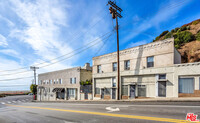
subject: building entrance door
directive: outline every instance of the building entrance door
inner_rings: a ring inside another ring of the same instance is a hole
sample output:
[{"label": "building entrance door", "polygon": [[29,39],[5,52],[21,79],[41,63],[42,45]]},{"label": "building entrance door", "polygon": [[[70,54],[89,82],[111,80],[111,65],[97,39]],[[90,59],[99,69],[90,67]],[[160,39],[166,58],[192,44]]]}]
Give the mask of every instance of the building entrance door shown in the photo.
[{"label": "building entrance door", "polygon": [[161,97],[166,97],[166,82],[158,82],[158,96]]},{"label": "building entrance door", "polygon": [[101,98],[104,99],[104,89],[101,89]]},{"label": "building entrance door", "polygon": [[130,85],[130,98],[135,98],[135,85]]},{"label": "building entrance door", "polygon": [[112,88],[112,99],[116,99],[116,88]]}]

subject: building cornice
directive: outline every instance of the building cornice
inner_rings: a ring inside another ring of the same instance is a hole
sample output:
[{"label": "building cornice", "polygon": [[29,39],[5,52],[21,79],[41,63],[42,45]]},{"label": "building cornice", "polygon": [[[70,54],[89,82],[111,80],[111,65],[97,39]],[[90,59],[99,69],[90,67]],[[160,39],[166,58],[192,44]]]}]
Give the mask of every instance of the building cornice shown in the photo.
[{"label": "building cornice", "polygon": [[[174,39],[172,38],[168,38],[170,39],[166,39],[161,41],[153,42],[148,44],[142,45],[135,47],[134,47],[127,49],[121,50],[119,54],[122,55],[133,53],[138,53],[136,52],[147,50],[147,51],[151,49],[159,47],[162,48],[164,46],[168,45],[172,43],[174,43]],[[115,52],[111,53],[95,57],[93,57],[93,60],[100,59],[115,57],[118,55],[116,54],[118,53]]]}]

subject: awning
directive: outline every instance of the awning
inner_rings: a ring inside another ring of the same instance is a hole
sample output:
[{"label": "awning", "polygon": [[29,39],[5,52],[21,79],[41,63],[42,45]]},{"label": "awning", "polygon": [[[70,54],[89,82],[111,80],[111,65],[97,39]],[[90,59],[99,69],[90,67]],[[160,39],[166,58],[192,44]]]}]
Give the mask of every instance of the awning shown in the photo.
[{"label": "awning", "polygon": [[54,92],[60,92],[64,90],[64,88],[55,88],[51,91]]},{"label": "awning", "polygon": [[158,79],[158,82],[167,82],[167,79]]}]

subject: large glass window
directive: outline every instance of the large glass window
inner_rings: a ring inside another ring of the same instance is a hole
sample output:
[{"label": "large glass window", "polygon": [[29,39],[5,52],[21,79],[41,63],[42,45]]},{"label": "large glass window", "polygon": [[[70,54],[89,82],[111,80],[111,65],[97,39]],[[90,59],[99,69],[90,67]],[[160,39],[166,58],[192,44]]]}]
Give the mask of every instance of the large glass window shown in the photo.
[{"label": "large glass window", "polygon": [[113,63],[113,71],[117,71],[117,63],[115,63],[117,62]]},{"label": "large glass window", "polygon": [[150,56],[152,57],[147,57],[147,67],[154,67],[154,56]]},{"label": "large glass window", "polygon": [[109,88],[105,88],[105,95],[110,95],[111,93],[111,89]]},{"label": "large glass window", "polygon": [[128,97],[128,85],[122,85],[122,95],[127,95]]},{"label": "large glass window", "polygon": [[68,88],[68,98],[75,98],[76,93],[76,89],[74,88]]},{"label": "large glass window", "polygon": [[116,78],[112,78],[112,87],[116,87]]},{"label": "large glass window", "polygon": [[126,60],[128,61],[124,61],[124,69],[126,70],[130,70],[130,60]]},{"label": "large glass window", "polygon": [[146,97],[146,86],[144,85],[138,85],[138,96],[141,97]]},{"label": "large glass window", "polygon": [[179,78],[179,93],[194,93],[194,78]]},{"label": "large glass window", "polygon": [[100,88],[95,88],[95,94],[100,94]]},{"label": "large glass window", "polygon": [[98,65],[97,68],[97,73],[101,73],[101,65]]}]

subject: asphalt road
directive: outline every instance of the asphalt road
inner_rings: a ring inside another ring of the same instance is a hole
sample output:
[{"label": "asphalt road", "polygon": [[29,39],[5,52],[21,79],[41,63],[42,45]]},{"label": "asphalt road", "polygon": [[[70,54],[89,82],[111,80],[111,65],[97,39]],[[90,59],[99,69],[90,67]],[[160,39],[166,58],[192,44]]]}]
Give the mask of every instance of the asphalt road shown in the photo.
[{"label": "asphalt road", "polygon": [[[96,122],[100,123],[104,122],[109,123],[130,123],[145,123],[168,122],[181,122],[185,121],[186,115],[188,113],[194,113],[200,116],[200,103],[198,102],[191,103],[191,102],[142,102],[87,102],[76,102],[70,101],[72,102],[58,103],[51,103],[31,102],[31,96],[22,96],[20,97],[9,97],[0,99],[0,123],[91,123]],[[28,101],[12,102],[12,99],[16,101],[21,99]]]}]

